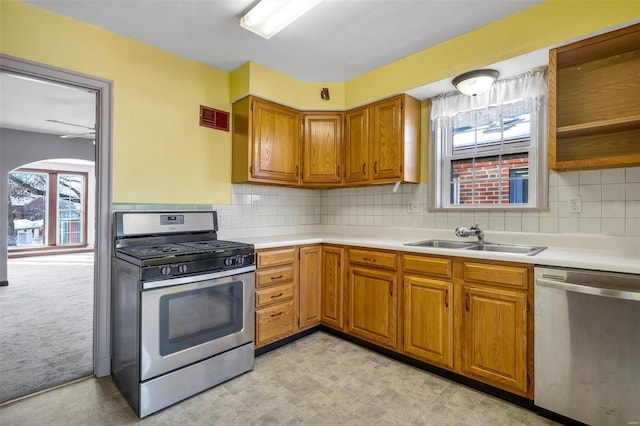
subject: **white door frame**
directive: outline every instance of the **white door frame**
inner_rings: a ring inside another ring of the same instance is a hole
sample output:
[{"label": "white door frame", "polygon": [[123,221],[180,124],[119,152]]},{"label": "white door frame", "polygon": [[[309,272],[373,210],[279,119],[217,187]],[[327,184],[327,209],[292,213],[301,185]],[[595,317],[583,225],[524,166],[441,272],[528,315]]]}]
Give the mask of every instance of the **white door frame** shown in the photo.
[{"label": "white door frame", "polygon": [[[110,270],[112,250],[111,209],[112,131],[112,106],[113,82],[103,79],[6,55],[0,53],[0,71],[42,79],[97,91],[96,106],[96,218],[94,281],[94,374],[99,377],[109,375],[111,370],[110,343]],[[6,235],[8,216],[2,215],[0,225],[5,231],[5,239],[0,245],[0,281],[7,281],[7,244]],[[6,176],[0,182],[4,182],[4,191],[0,191],[6,202]],[[3,170],[3,175],[9,172]]]}]

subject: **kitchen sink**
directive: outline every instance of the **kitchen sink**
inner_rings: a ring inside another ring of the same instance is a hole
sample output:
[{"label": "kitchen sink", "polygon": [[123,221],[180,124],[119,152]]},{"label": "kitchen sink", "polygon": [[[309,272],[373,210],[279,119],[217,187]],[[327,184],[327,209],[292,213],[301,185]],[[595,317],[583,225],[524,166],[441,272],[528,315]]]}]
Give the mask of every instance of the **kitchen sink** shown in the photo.
[{"label": "kitchen sink", "polygon": [[403,244],[406,245],[411,246],[426,247],[441,248],[456,249],[469,248],[477,244],[473,242],[454,241],[444,240],[427,240],[418,242]]},{"label": "kitchen sink", "polygon": [[403,244],[408,246],[425,247],[451,249],[471,250],[492,252],[516,254],[521,254],[529,256],[535,255],[546,249],[546,247],[536,246],[513,245],[492,243],[465,242],[463,241],[437,240],[434,239]]},{"label": "kitchen sink", "polygon": [[463,248],[467,250],[472,250],[494,252],[506,253],[519,254],[524,254],[529,256],[533,256],[546,249],[546,247],[534,246],[511,245],[501,244],[486,243],[482,244],[476,244]]}]

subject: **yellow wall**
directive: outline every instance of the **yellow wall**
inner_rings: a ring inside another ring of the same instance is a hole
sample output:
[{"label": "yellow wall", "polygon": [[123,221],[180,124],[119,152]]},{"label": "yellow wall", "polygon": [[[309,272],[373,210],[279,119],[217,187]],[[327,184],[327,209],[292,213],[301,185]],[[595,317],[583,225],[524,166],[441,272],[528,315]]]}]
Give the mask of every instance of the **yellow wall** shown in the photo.
[{"label": "yellow wall", "polygon": [[231,133],[199,127],[199,104],[230,111],[229,92],[229,73],[163,51],[30,5],[10,0],[0,0],[0,51],[4,54],[88,74],[113,81],[113,202],[128,203],[166,203],[205,204],[230,202]]},{"label": "yellow wall", "polygon": [[[250,94],[302,110],[343,110],[346,104],[345,95],[345,82],[304,82],[254,62],[247,62],[231,73],[231,102]],[[321,99],[320,95],[321,89],[326,87],[330,91],[330,100],[326,101]]]},{"label": "yellow wall", "polygon": [[[346,82],[303,82],[251,61],[230,73],[192,61],[15,0],[0,0],[0,53],[114,80],[113,201],[123,203],[228,203],[230,198],[231,137],[229,133],[198,127],[198,107],[202,104],[230,111],[230,102],[249,93],[304,110],[341,110],[357,106],[480,67],[640,18],[640,3],[636,0],[603,0],[585,1],[549,0],[474,31],[404,58]],[[324,86],[330,89],[331,101],[320,100],[320,91]],[[426,154],[427,132],[422,129],[422,149]],[[423,163],[422,181],[426,179],[426,163]],[[426,117],[426,103],[421,112]]]},{"label": "yellow wall", "polygon": [[349,108],[399,93],[491,64],[569,40],[640,18],[640,0],[598,0],[588,1],[548,0],[544,2],[468,33],[369,72],[347,82],[346,87],[346,101]]}]

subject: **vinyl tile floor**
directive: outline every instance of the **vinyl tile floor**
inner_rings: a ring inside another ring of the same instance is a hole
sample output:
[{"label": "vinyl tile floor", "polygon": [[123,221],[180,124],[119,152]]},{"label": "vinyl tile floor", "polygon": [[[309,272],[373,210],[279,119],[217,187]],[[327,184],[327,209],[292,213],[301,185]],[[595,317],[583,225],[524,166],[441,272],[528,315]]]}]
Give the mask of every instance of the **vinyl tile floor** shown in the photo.
[{"label": "vinyl tile floor", "polygon": [[142,420],[138,419],[119,393],[110,377],[87,379],[5,405],[0,408],[0,424],[4,426],[15,425],[129,425],[138,424],[161,425],[473,425],[553,425],[551,421],[522,408],[399,362],[323,332],[318,332],[257,358],[254,370],[175,405]]}]

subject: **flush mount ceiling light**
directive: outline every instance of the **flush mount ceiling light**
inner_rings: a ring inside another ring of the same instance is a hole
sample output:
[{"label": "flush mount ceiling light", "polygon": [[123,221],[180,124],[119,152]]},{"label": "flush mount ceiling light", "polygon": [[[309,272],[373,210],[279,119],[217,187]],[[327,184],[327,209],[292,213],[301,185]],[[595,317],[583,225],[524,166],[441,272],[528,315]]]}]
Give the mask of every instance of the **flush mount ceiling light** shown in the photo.
[{"label": "flush mount ceiling light", "polygon": [[470,96],[475,96],[488,90],[493,84],[499,76],[499,72],[491,69],[481,69],[464,73],[454,78],[452,82],[453,84],[460,93]]},{"label": "flush mount ceiling light", "polygon": [[262,0],[241,18],[241,26],[267,39],[269,39],[318,4],[322,0]]}]

